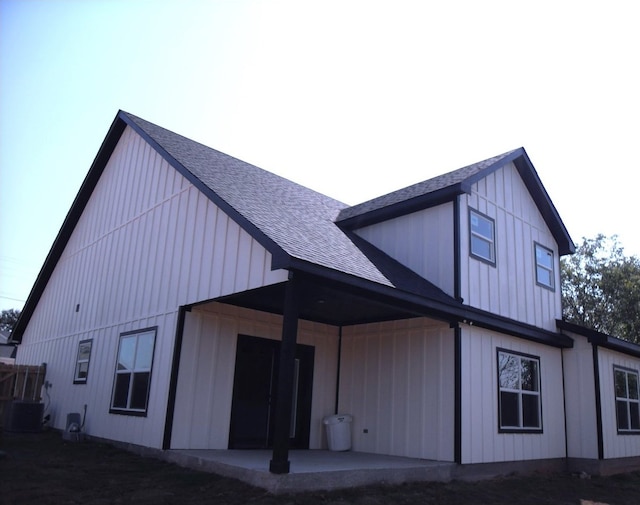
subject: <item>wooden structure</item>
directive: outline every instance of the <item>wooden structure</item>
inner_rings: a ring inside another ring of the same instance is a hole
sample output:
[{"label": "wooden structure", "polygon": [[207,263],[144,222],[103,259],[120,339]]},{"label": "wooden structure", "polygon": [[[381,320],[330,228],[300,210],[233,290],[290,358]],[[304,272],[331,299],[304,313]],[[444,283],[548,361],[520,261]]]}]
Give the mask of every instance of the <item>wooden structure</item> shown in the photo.
[{"label": "wooden structure", "polygon": [[14,400],[40,402],[41,400],[41,390],[45,380],[46,372],[46,364],[38,365],[28,365],[4,364],[0,363],[0,427],[3,427],[5,409],[5,405],[9,402]]}]

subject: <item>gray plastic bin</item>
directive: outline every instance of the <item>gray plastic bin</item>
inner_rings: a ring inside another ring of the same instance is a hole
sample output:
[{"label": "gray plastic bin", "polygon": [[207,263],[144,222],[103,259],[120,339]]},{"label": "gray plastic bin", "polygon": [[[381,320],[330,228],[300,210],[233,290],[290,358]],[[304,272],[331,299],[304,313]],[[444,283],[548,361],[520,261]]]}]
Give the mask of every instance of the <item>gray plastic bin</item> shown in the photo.
[{"label": "gray plastic bin", "polygon": [[332,451],[347,451],[351,449],[351,423],[353,419],[351,415],[344,414],[346,415],[336,415],[328,416],[323,419],[323,424],[325,425],[329,450]]}]

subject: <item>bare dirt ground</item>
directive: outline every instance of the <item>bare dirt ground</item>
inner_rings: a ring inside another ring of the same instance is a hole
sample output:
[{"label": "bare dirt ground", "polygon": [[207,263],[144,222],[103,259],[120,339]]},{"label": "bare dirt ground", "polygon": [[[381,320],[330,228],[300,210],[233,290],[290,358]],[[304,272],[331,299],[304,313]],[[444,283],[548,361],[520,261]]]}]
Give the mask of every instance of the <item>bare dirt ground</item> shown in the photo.
[{"label": "bare dirt ground", "polygon": [[640,505],[640,472],[605,478],[583,478],[573,475],[550,475],[516,476],[481,482],[422,483],[393,486],[374,486],[337,491],[275,496],[232,479],[185,469],[157,460],[138,456],[95,441],[76,443],[64,442],[58,432],[47,432],[39,434],[0,434],[0,505],[121,504],[151,505],[170,504],[245,504],[268,505],[351,504],[364,505],[397,504],[409,505],[448,504],[468,505],[493,504],[519,504],[578,505],[595,503]]}]

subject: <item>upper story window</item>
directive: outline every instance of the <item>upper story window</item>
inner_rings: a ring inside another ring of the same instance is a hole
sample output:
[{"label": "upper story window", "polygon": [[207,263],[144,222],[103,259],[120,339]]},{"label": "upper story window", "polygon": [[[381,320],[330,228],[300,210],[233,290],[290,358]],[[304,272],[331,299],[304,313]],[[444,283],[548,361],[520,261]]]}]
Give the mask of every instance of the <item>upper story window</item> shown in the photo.
[{"label": "upper story window", "polygon": [[554,255],[553,251],[537,243],[534,243],[536,264],[536,282],[540,285],[553,290],[555,289],[555,284],[554,280],[555,276],[554,265]]},{"label": "upper story window", "polygon": [[469,214],[470,228],[470,252],[471,256],[495,265],[495,223],[493,219],[470,208]]},{"label": "upper story window", "polygon": [[542,419],[540,389],[540,361],[538,357],[498,349],[499,432],[542,432]]},{"label": "upper story window", "polygon": [[120,334],[119,344],[110,412],[135,415],[146,415],[147,408],[156,332],[155,328]]},{"label": "upper story window", "polygon": [[616,404],[616,408],[617,428],[619,433],[640,433],[640,405],[639,382],[639,376],[637,371],[618,367],[614,367],[614,380]]}]

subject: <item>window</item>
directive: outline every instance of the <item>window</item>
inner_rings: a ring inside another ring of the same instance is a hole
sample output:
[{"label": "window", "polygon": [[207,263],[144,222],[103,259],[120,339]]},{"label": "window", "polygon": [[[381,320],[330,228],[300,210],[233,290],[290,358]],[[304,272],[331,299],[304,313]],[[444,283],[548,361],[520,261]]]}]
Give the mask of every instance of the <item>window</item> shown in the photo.
[{"label": "window", "polygon": [[148,398],[156,332],[156,327],[139,331],[121,334],[119,344],[113,390],[111,408],[111,413],[123,413],[135,415],[145,415],[147,408]]},{"label": "window", "polygon": [[87,381],[90,358],[92,345],[92,340],[84,340],[79,342],[78,350],[74,374],[73,384],[85,384]]},{"label": "window", "polygon": [[474,210],[470,209],[469,215],[470,225],[470,252],[472,256],[495,265],[495,227],[494,220]]},{"label": "window", "polygon": [[536,282],[540,285],[553,290],[555,287],[554,276],[554,255],[553,251],[537,243],[534,243],[536,263]]},{"label": "window", "polygon": [[614,367],[614,378],[616,407],[617,427],[619,433],[640,433],[640,411],[639,376],[637,371]]},{"label": "window", "polygon": [[515,353],[498,349],[498,358],[499,412],[499,432],[542,432],[542,427],[540,388],[540,363],[538,357]]}]

